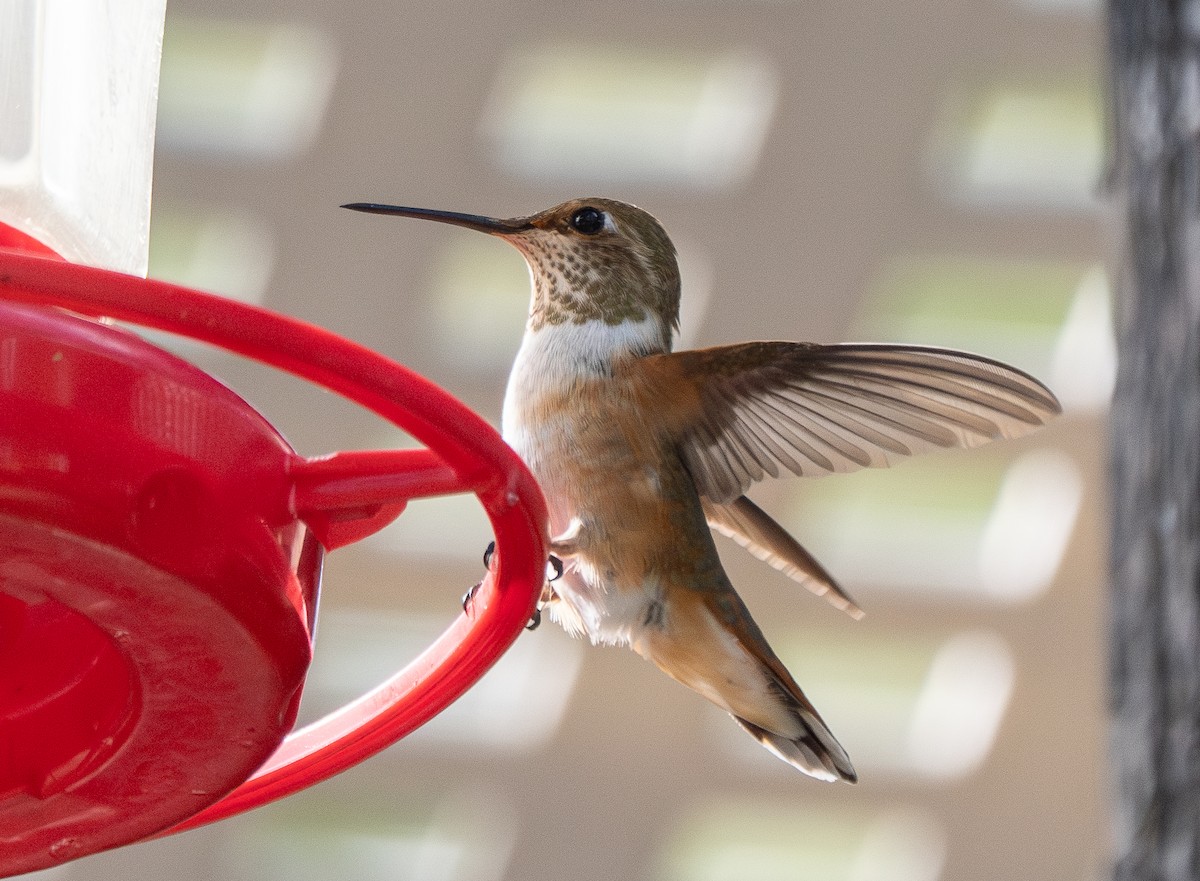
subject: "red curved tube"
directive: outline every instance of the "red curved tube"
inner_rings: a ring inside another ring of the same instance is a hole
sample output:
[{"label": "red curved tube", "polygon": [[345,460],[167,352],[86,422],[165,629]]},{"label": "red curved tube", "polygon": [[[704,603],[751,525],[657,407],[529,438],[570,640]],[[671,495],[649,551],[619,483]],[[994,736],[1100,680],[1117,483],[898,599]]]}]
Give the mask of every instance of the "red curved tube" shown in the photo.
[{"label": "red curved tube", "polygon": [[[426,453],[337,454],[329,460],[307,460],[295,468],[297,513],[326,511],[352,501],[402,504],[408,497],[465,489],[477,493],[491,521],[498,547],[497,567],[476,595],[471,616],[460,616],[434,644],[402,671],[354,703],[287,738],[275,756],[231,795],[166,832],[182,831],[245,811],[321,781],[380,751],[430,719],[478,680],[521,633],[540,594],[546,555],[546,507],[538,486],[523,464],[487,424],[464,405],[422,377],[387,358],[318,327],[255,307],[178,286],[8,250],[0,245],[0,297],[24,302],[58,305],[87,315],[120,319],[198,339],[263,362],[319,384],[370,409],[432,448],[440,462]],[[392,469],[406,461],[416,472],[407,482]]]}]

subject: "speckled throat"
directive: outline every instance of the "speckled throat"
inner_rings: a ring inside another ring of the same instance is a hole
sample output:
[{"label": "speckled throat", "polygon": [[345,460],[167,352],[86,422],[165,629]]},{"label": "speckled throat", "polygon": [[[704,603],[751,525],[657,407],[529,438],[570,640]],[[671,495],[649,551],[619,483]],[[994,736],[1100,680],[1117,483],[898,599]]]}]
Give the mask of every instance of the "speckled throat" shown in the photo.
[{"label": "speckled throat", "polygon": [[552,232],[536,230],[512,240],[529,263],[533,290],[529,319],[530,330],[538,330],[547,325],[599,321],[614,326],[628,321],[641,322],[652,316],[659,318],[668,331],[677,322],[678,292],[672,300],[657,282],[662,276],[646,258],[626,248],[619,248],[592,241],[577,243]]}]

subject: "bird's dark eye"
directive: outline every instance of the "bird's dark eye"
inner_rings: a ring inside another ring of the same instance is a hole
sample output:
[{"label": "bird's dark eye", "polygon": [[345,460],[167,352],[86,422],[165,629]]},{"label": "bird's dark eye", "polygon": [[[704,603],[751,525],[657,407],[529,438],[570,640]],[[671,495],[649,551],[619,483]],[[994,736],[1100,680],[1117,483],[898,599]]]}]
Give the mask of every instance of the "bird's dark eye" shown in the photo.
[{"label": "bird's dark eye", "polygon": [[578,232],[585,235],[593,235],[604,229],[606,218],[605,213],[591,206],[578,209],[570,218],[570,226]]}]

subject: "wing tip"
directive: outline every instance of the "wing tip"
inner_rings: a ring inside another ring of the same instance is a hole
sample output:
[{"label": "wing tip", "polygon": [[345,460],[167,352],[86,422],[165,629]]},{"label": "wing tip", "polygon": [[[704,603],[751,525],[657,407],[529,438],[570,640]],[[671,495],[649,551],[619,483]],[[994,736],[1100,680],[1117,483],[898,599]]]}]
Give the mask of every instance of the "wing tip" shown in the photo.
[{"label": "wing tip", "polygon": [[719,503],[706,498],[701,498],[706,518],[710,527],[745,549],[753,556],[804,587],[815,596],[822,597],[837,609],[846,613],[854,620],[861,620],[866,614],[815,557],[796,541],[794,537],[746,496],[742,496],[729,503]]},{"label": "wing tip", "polygon": [[859,606],[852,602],[848,602],[843,606],[834,605],[839,608],[855,621],[859,621],[866,617],[866,612]]},{"label": "wing tip", "polygon": [[799,576],[793,575],[794,579],[798,580],[814,594],[819,597],[823,597],[834,608],[847,614],[854,620],[861,620],[865,617],[866,613],[842,588],[831,579],[823,582],[810,577],[801,579]]},{"label": "wing tip", "polygon": [[935,345],[891,343],[852,342],[826,346],[823,348],[869,357],[881,355],[910,356],[918,358],[949,359],[953,361],[972,363],[984,368],[997,376],[1003,376],[1012,383],[1007,390],[1023,398],[1026,404],[1036,409],[1031,415],[1036,417],[1037,421],[1027,423],[1032,429],[1045,424],[1063,412],[1061,402],[1047,385],[1027,371],[995,358],[974,352]]},{"label": "wing tip", "polygon": [[772,560],[766,559],[767,564],[802,585],[812,594],[823,599],[836,609],[845,613],[857,621],[865,617],[866,613],[832,577],[822,571],[823,577],[816,577],[811,573],[792,565],[785,563],[777,564]]}]

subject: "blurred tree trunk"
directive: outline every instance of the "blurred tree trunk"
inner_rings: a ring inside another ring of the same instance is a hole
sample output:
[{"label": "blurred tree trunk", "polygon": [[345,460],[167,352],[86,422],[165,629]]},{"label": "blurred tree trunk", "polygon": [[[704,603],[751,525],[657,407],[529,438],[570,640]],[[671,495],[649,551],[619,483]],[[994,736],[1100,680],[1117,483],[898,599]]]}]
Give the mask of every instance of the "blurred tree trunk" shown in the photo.
[{"label": "blurred tree trunk", "polygon": [[1112,412],[1112,684],[1116,819],[1115,880],[1196,881],[1200,878],[1200,0],[1108,0],[1114,145],[1112,171],[1126,226],[1118,325],[1119,371]]}]

